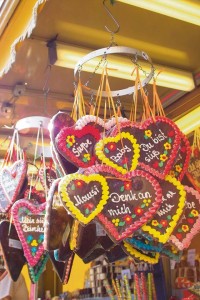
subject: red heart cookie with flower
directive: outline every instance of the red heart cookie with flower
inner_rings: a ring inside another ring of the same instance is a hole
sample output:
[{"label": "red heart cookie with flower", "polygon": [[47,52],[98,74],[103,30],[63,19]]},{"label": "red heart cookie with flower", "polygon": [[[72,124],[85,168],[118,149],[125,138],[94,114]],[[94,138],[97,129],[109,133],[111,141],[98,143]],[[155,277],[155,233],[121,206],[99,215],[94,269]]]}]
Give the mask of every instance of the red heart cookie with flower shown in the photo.
[{"label": "red heart cookie with flower", "polygon": [[21,199],[16,202],[15,203],[12,208],[13,221],[24,250],[24,254],[30,266],[36,266],[44,252],[43,242],[44,238],[44,223],[45,209],[46,203],[39,205],[34,205],[25,199]]},{"label": "red heart cookie with flower", "polygon": [[59,153],[57,150],[56,143],[55,139],[59,132],[65,127],[70,127],[74,126],[75,122],[74,121],[70,116],[70,115],[64,112],[59,112],[55,115],[54,115],[50,122],[49,127],[50,137],[52,144],[51,148],[52,152],[52,157],[56,166],[58,166],[57,169],[62,169],[60,170],[63,174],[68,174],[73,173],[77,171],[77,167],[75,166],[67,160],[61,155]]},{"label": "red heart cookie with flower", "polygon": [[72,215],[79,221],[83,224],[87,224],[94,219],[94,217],[101,212],[108,199],[108,193],[109,195],[108,186],[106,180],[104,177],[98,174],[94,174],[86,176],[81,174],[71,174],[66,176],[62,178],[59,184],[59,194],[63,203],[67,210],[69,210]]},{"label": "red heart cookie with flower", "polygon": [[65,159],[69,160],[78,167],[82,167],[85,168],[90,166],[94,164],[95,162],[94,147],[96,143],[100,138],[100,134],[99,130],[93,127],[88,125],[79,130],[72,128],[68,128],[66,127],[62,129],[56,138],[56,142],[57,148],[60,153]]},{"label": "red heart cookie with flower", "polygon": [[142,227],[142,230],[146,233],[147,231],[150,235],[161,243],[166,243],[169,239],[172,233],[183,213],[185,207],[185,203],[186,193],[182,184],[177,180],[168,175],[165,180],[159,182],[162,189],[162,203],[160,207],[157,211],[153,218]]},{"label": "red heart cookie with flower", "polygon": [[[162,192],[159,184],[155,178],[150,175],[150,174],[140,170],[135,170],[123,176],[115,177],[111,173],[107,176],[105,175],[109,188],[109,198],[107,203],[101,213],[98,214],[97,221],[101,223],[107,233],[113,241],[118,242],[126,238],[132,234],[149,220],[155,213],[161,204],[162,198]],[[99,174],[102,174],[101,170]]]},{"label": "red heart cookie with flower", "polygon": [[122,132],[113,137],[108,137],[101,140],[96,144],[95,151],[97,157],[102,163],[115,169],[119,172],[123,174],[133,170],[137,167],[139,155],[140,155],[139,146],[136,140],[133,135],[132,135],[127,132]]},{"label": "red heart cookie with flower", "polygon": [[189,164],[186,175],[196,190],[200,192],[200,149],[197,147],[192,147],[192,153],[190,159]]},{"label": "red heart cookie with flower", "polygon": [[13,281],[17,280],[26,261],[23,250],[22,245],[20,241],[16,230],[14,225],[8,221],[5,220],[0,223],[0,240],[3,256],[5,263],[7,271],[8,269],[9,274]]},{"label": "red heart cookie with flower", "polygon": [[[179,148],[181,136],[180,130],[178,128],[172,121],[167,118],[163,117],[157,117],[148,119],[140,125],[132,124],[133,125],[125,124],[120,124],[121,131],[128,132],[136,138],[137,142],[140,146],[140,151],[139,164],[143,169],[148,171],[152,174],[162,179],[169,173],[173,165]],[[116,134],[118,131],[117,126],[112,134]]]},{"label": "red heart cookie with flower", "polygon": [[188,140],[186,136],[182,133],[181,135],[181,139],[177,155],[176,156],[175,162],[169,173],[170,176],[177,178],[180,182],[187,171],[190,159],[191,151],[190,145]]},{"label": "red heart cookie with flower", "polygon": [[49,257],[49,254],[46,252],[44,252],[42,256],[40,258],[37,264],[33,267],[28,264],[28,268],[29,276],[31,280],[32,283],[34,283],[38,282],[41,275],[44,270],[45,267]]},{"label": "red heart cookie with flower", "polygon": [[184,188],[186,192],[186,205],[183,216],[173,232],[173,234],[170,238],[170,243],[171,243],[176,246],[179,250],[182,250],[189,247],[190,244],[195,235],[200,232],[200,195],[197,191],[190,187],[186,186]]},{"label": "red heart cookie with flower", "polygon": [[27,162],[23,160],[18,160],[10,167],[5,167],[1,170],[0,177],[0,212],[7,212],[15,201],[17,200],[18,195],[19,195],[25,181],[27,172]]}]

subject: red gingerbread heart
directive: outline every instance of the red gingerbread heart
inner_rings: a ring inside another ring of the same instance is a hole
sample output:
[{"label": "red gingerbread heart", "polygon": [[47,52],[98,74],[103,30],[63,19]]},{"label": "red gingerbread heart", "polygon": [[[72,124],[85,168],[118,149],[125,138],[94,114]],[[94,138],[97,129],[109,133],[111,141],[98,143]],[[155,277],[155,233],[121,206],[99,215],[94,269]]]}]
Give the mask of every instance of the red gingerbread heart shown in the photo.
[{"label": "red gingerbread heart", "polygon": [[182,250],[189,247],[190,244],[193,238],[200,230],[200,195],[197,191],[190,187],[185,186],[184,188],[186,192],[186,205],[183,216],[173,232],[173,234],[170,238],[170,242],[174,245],[180,250]]},{"label": "red gingerbread heart", "polygon": [[44,252],[44,248],[43,244],[44,238],[44,223],[45,209],[46,203],[39,205],[34,205],[25,199],[18,200],[13,206],[12,209],[13,220],[20,240],[22,244],[24,250],[24,254],[30,266],[36,266]]},{"label": "red gingerbread heart", "polygon": [[[152,174],[162,179],[169,173],[174,163],[179,148],[181,137],[181,133],[177,126],[169,119],[165,117],[156,117],[154,118],[147,119],[144,123],[136,125],[137,124],[121,124],[121,131],[130,133],[136,138],[137,142],[140,146],[140,151],[139,164],[143,169],[148,171]],[[117,126],[112,134],[116,134],[118,131]]]},{"label": "red gingerbread heart", "polygon": [[132,171],[124,176],[118,173],[119,175],[113,170],[107,170],[107,167],[101,166],[95,168],[95,169],[99,168],[99,174],[103,175],[106,178],[109,189],[109,199],[103,210],[98,215],[96,219],[103,227],[112,240],[116,242],[119,242],[132,234],[150,219],[151,219],[161,204],[162,198],[161,189],[159,184],[156,179],[149,174],[141,170]]},{"label": "red gingerbread heart", "polygon": [[59,152],[65,159],[69,160],[78,167],[82,167],[85,168],[90,166],[94,164],[95,160],[94,149],[95,144],[100,138],[100,131],[92,126],[88,125],[79,130],[72,128],[64,127],[56,137],[56,142],[57,148]]},{"label": "red gingerbread heart", "polygon": [[19,195],[25,181],[27,172],[27,162],[23,160],[18,160],[10,167],[5,167],[1,170],[0,177],[0,212],[7,212],[15,201],[17,200],[18,195]]}]

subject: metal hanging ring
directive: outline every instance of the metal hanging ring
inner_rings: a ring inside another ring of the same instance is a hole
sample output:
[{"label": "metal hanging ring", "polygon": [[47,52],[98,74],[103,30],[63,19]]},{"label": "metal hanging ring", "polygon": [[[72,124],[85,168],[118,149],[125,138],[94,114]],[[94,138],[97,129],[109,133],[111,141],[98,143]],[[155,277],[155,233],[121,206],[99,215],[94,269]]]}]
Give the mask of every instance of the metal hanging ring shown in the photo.
[{"label": "metal hanging ring", "polygon": [[[95,58],[100,56],[104,56],[110,54],[127,54],[135,56],[140,57],[150,63],[151,69],[149,75],[147,75],[145,79],[141,82],[142,87],[146,86],[154,76],[154,68],[151,60],[149,56],[144,52],[133,48],[118,46],[114,46],[112,47],[99,49],[89,53],[80,60],[78,62],[75,67],[74,72],[75,82],[78,82],[79,76],[79,71],[82,66],[89,61]],[[135,86],[132,86],[121,90],[111,91],[111,96],[114,97],[118,97],[133,94],[135,90]],[[83,90],[87,93],[97,95],[98,90],[91,89],[87,86],[86,85],[82,85]],[[108,94],[106,91],[102,91],[102,96],[107,98]],[[140,86],[138,86],[138,89],[140,89]]]}]

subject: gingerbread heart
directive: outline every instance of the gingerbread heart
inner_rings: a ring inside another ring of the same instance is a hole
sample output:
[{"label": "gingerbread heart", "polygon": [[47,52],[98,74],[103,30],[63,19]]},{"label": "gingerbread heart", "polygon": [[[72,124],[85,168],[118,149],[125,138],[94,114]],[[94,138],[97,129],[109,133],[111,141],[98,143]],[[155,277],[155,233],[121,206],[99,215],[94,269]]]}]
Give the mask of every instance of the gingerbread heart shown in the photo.
[{"label": "gingerbread heart", "polygon": [[58,153],[56,146],[56,142],[55,141],[56,137],[61,130],[65,127],[70,127],[74,126],[74,121],[67,113],[59,111],[52,119],[51,119],[49,127],[50,137],[52,144],[51,151],[52,149],[52,157],[54,161],[55,165],[58,165],[58,169],[61,169],[62,175],[73,173],[77,171],[77,167],[75,166]]},{"label": "gingerbread heart", "polygon": [[154,264],[158,263],[160,255],[158,252],[150,252],[137,249],[132,246],[126,242],[123,242],[122,245],[123,250],[130,256],[141,261],[148,262],[146,263]]},{"label": "gingerbread heart", "polygon": [[52,264],[54,269],[58,276],[60,280],[63,284],[67,284],[69,280],[71,272],[72,267],[73,265],[74,257],[75,255],[73,251],[71,254],[65,262],[55,260],[54,253],[55,252],[51,251],[49,253]]},{"label": "gingerbread heart", "polygon": [[165,180],[159,182],[162,189],[162,203],[160,207],[157,211],[153,218],[143,226],[142,225],[142,229],[146,234],[146,232],[161,243],[166,243],[169,239],[180,218],[183,213],[185,207],[185,203],[186,193],[182,184],[177,180],[168,175]]},{"label": "gingerbread heart", "polygon": [[4,259],[9,274],[13,281],[17,280],[21,272],[23,266],[26,262],[26,261],[22,247],[22,245],[18,237],[18,235],[14,225],[8,221],[5,220],[0,223],[0,241]]},{"label": "gingerbread heart", "polygon": [[[126,238],[131,235],[151,218],[160,206],[162,199],[162,191],[159,184],[156,179],[149,174],[141,170],[135,170],[123,176],[115,177],[111,173],[107,176],[105,175],[109,188],[109,198],[107,203],[101,213],[99,213],[96,219],[100,222],[113,241],[118,242]],[[99,171],[101,175],[103,171]]]},{"label": "gingerbread heart", "polygon": [[191,150],[189,142],[186,136],[182,133],[181,135],[181,139],[177,155],[176,154],[175,162],[169,173],[171,176],[176,178],[180,181],[182,180],[188,168],[189,162],[190,160]]},{"label": "gingerbread heart", "polygon": [[46,252],[44,252],[40,258],[37,264],[33,267],[28,264],[28,268],[29,276],[31,280],[32,283],[36,283],[38,282],[41,275],[44,270],[49,257],[49,254]]},{"label": "gingerbread heart", "polygon": [[137,167],[139,155],[139,146],[136,140],[133,135],[132,135],[127,132],[122,132],[113,137],[108,137],[101,140],[97,143],[95,149],[95,153],[100,161],[105,164],[115,169],[119,172],[123,174],[133,170]]},{"label": "gingerbread heart", "polygon": [[0,187],[1,185],[0,192],[0,212],[7,212],[15,201],[16,201],[22,187],[26,178],[27,170],[27,162],[23,160],[18,160],[10,167],[5,167],[1,170],[0,177]]},{"label": "gingerbread heart", "polygon": [[130,238],[125,239],[125,242],[129,244],[135,248],[145,251],[161,252],[163,247],[163,244],[157,242],[152,239],[153,240],[149,240],[144,237],[145,236],[139,235],[137,237],[137,235]]},{"label": "gingerbread heart", "polygon": [[95,218],[102,210],[108,199],[108,186],[105,178],[98,174],[94,174],[86,176],[81,174],[75,173],[77,174],[71,174],[66,176],[62,178],[59,184],[59,194],[63,203],[67,210],[69,210],[72,215],[79,221],[84,225],[87,224]]},{"label": "gingerbread heart", "polygon": [[[181,137],[181,133],[176,124],[169,119],[165,117],[156,117],[145,120],[145,122],[139,125],[133,124],[120,124],[121,131],[130,133],[136,138],[137,142],[140,146],[140,151],[139,164],[144,170],[148,171],[152,174],[162,179],[169,173],[174,163],[179,148]],[[119,129],[116,127],[113,134],[117,133]]]},{"label": "gingerbread heart", "polygon": [[186,192],[186,205],[183,216],[173,232],[173,234],[170,238],[170,242],[180,250],[182,250],[189,247],[190,244],[195,235],[200,231],[200,195],[197,191],[190,187],[185,186],[184,188]]},{"label": "gingerbread heart", "polygon": [[52,167],[46,166],[45,168],[43,167],[42,166],[39,170],[39,174],[38,174],[41,181],[42,187],[43,185],[44,190],[48,191],[50,188],[53,182],[57,177],[56,170]]},{"label": "gingerbread heart", "polygon": [[186,175],[194,187],[199,193],[200,191],[200,149],[197,147],[193,148],[192,149],[192,154],[190,158],[189,164]]},{"label": "gingerbread heart", "polygon": [[38,190],[34,187],[29,185],[25,191],[24,194],[24,198],[27,199],[27,200],[35,205],[39,205],[46,202],[46,196],[44,190]]},{"label": "gingerbread heart", "polygon": [[46,204],[44,203],[40,205],[34,205],[25,199],[18,200],[13,206],[12,209],[13,220],[20,240],[22,244],[24,250],[24,254],[30,266],[36,266],[39,261],[41,257],[44,252],[43,239],[44,241],[44,224],[45,208]]},{"label": "gingerbread heart", "polygon": [[95,144],[100,138],[100,134],[99,130],[93,127],[88,125],[79,130],[72,128],[64,127],[56,137],[56,142],[57,148],[59,152],[65,159],[69,160],[78,167],[82,167],[85,168],[90,166],[94,164],[95,160],[94,149]]}]

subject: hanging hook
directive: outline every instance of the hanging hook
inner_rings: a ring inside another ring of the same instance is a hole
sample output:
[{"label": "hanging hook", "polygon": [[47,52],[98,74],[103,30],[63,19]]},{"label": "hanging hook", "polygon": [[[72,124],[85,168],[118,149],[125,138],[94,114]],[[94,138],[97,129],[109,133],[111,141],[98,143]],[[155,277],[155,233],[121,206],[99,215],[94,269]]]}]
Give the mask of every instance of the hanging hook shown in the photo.
[{"label": "hanging hook", "polygon": [[103,5],[108,14],[112,19],[117,27],[115,30],[115,31],[110,30],[105,24],[105,26],[106,30],[113,35],[117,33],[119,31],[120,27],[119,23],[117,21],[111,13],[107,6],[106,7],[105,1],[107,0],[103,0]]}]

